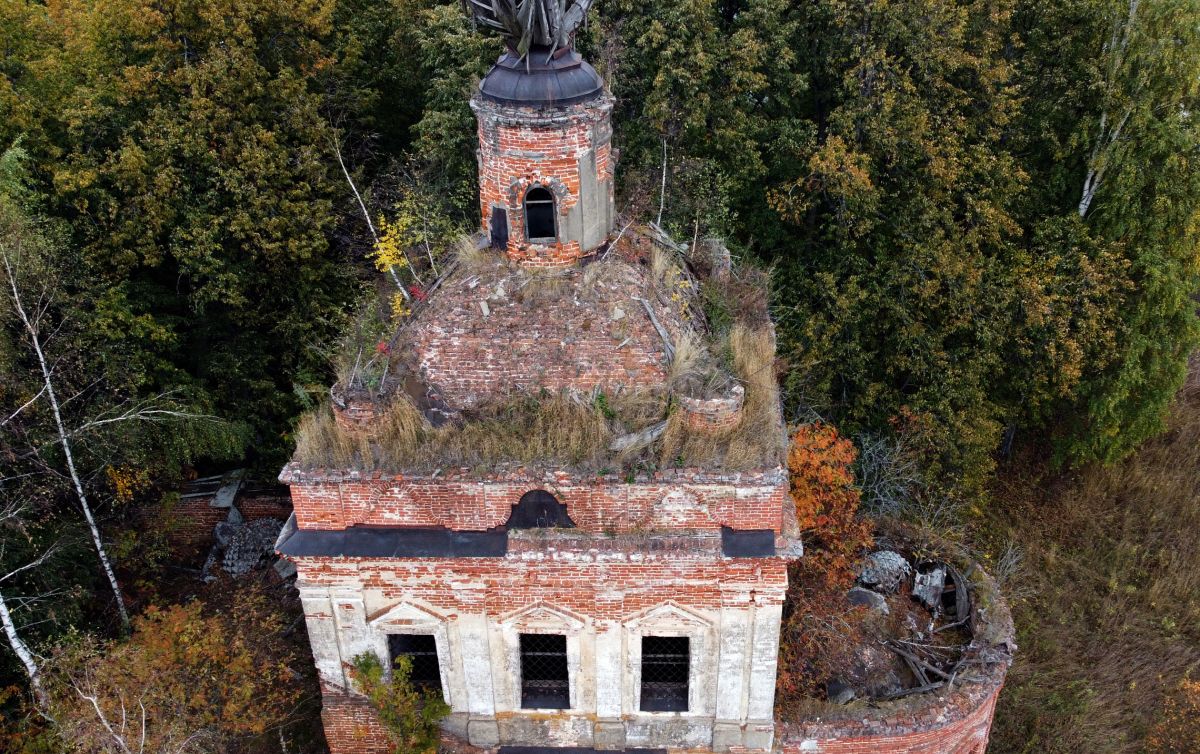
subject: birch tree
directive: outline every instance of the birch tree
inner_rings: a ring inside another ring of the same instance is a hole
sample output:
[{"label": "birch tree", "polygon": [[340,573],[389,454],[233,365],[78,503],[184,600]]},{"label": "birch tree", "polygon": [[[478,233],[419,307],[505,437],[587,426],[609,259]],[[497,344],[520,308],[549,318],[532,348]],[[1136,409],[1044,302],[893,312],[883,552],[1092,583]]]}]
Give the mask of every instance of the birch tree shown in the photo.
[{"label": "birch tree", "polygon": [[[13,580],[25,572],[42,566],[52,556],[53,548],[48,548],[32,559],[18,566],[7,568],[0,578],[0,623],[9,646],[25,671],[37,708],[45,714],[49,714],[49,699],[43,680],[41,661],[23,638],[13,614],[15,607],[9,607],[13,593],[9,590],[13,585]],[[25,508],[21,503],[10,501],[0,511],[0,560],[7,553],[8,536],[22,533]]]},{"label": "birch tree", "polygon": [[17,272],[23,256],[23,233],[6,233],[0,239],[0,264],[3,268],[5,292],[9,297],[9,302],[25,333],[27,344],[36,358],[43,389],[41,394],[51,407],[58,444],[63,454],[67,473],[74,494],[86,521],[103,572],[114,594],[119,615],[123,626],[128,630],[130,619],[123,593],[108,555],[93,508],[76,464],[73,440],[63,420],[53,365],[47,357],[45,347],[48,335],[46,318],[51,306],[51,293],[44,288],[31,294],[23,290],[27,284]]},{"label": "birch tree", "polygon": [[1099,78],[1095,85],[1100,93],[1099,109],[1091,126],[1085,125],[1090,147],[1077,210],[1079,217],[1087,217],[1110,172],[1124,161],[1139,156],[1138,141],[1158,138],[1156,126],[1162,121],[1189,118],[1189,101],[1195,99],[1198,83],[1195,59],[1198,55],[1195,4],[1186,0],[1122,0],[1107,5],[1110,29],[1095,57]]}]

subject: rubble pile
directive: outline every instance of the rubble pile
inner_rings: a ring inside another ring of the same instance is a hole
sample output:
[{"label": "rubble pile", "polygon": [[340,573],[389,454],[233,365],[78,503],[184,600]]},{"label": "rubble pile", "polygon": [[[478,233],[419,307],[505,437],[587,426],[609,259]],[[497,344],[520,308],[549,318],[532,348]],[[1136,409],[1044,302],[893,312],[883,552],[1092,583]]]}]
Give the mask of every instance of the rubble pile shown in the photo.
[{"label": "rubble pile", "polygon": [[215,541],[202,570],[204,580],[209,583],[216,578],[212,571],[217,565],[230,576],[237,577],[247,574],[260,565],[275,560],[274,544],[284,524],[279,519],[265,518],[247,522],[239,515],[234,515],[235,508],[227,520],[217,524],[214,530]]},{"label": "rubble pile", "polygon": [[858,650],[856,664],[826,683],[827,701],[844,705],[858,699],[884,701],[952,686],[973,680],[972,668],[995,660],[993,647],[984,640],[975,640],[971,586],[967,577],[950,562],[915,558],[890,549],[874,551],[863,558],[855,586],[846,594],[850,604],[871,611],[863,625],[866,640]]}]

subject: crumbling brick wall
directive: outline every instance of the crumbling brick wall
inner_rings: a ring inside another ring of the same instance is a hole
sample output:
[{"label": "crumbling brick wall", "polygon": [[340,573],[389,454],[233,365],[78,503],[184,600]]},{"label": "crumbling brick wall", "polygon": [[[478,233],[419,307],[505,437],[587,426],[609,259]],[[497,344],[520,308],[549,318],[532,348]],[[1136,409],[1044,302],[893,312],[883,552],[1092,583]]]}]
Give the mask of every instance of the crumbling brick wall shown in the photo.
[{"label": "crumbling brick wall", "polygon": [[737,480],[690,471],[663,472],[645,482],[631,484],[612,476],[587,480],[551,475],[522,479],[501,473],[455,477],[452,472],[435,478],[303,471],[291,465],[281,477],[293,483],[292,496],[299,528],[322,530],[341,529],[357,525],[380,526],[443,526],[456,530],[481,531],[503,525],[522,495],[534,489],[546,489],[565,505],[571,518],[581,531],[606,534],[674,528],[713,530],[726,526],[735,529],[780,531],[788,487],[781,469],[739,475]]},{"label": "crumbling brick wall", "polygon": [[1002,683],[1003,671],[999,677],[955,691],[947,699],[931,693],[918,698],[927,704],[914,709],[879,716],[868,711],[858,720],[802,725],[780,725],[778,736],[781,754],[981,754],[986,750],[996,702]]},{"label": "crumbling brick wall", "polygon": [[[610,96],[602,96],[588,102],[550,110],[505,106],[478,97],[472,103],[479,120],[479,164],[481,215],[485,231],[491,226],[493,210],[501,207],[507,211],[509,257],[528,265],[550,267],[571,264],[600,243],[611,226],[614,164],[609,117],[613,102]],[[533,186],[545,187],[555,198],[560,239],[552,245],[532,245],[526,240],[522,207],[526,191]],[[599,223],[600,230],[587,232],[582,229],[589,223]]]}]

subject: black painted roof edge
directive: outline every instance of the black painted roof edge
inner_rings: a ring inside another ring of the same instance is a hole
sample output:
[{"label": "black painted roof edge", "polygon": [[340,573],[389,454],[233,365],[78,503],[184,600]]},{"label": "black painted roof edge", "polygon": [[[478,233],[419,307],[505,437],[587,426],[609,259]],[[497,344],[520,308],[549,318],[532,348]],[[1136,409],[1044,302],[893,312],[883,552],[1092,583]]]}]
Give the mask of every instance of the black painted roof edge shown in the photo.
[{"label": "black painted roof edge", "polygon": [[507,554],[508,542],[507,529],[499,528],[481,532],[452,531],[443,527],[397,528],[356,526],[345,530],[299,530],[277,546],[279,554],[292,557],[409,558],[429,557],[444,558],[470,558],[503,557]]},{"label": "black painted roof edge", "polygon": [[538,107],[560,107],[597,98],[605,92],[603,80],[591,65],[584,60],[573,48],[551,57],[548,50],[533,49],[523,58],[511,51],[506,51],[479,84],[480,95],[489,100],[506,105]]},{"label": "black painted roof edge", "polygon": [[736,558],[771,557],[776,556],[775,539],[775,532],[769,529],[759,530],[737,530],[723,526],[721,529],[722,553],[725,557]]}]

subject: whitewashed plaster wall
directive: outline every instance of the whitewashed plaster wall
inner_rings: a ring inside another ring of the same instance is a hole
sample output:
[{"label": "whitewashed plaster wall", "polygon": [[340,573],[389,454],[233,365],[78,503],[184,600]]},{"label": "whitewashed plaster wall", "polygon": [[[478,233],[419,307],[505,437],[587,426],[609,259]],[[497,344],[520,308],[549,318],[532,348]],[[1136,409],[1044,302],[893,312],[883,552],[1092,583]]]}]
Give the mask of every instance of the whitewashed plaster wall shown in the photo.
[{"label": "whitewashed plaster wall", "polygon": [[[562,746],[656,746],[709,747],[722,752],[733,746],[770,749],[782,594],[768,594],[760,587],[723,585],[721,610],[699,610],[668,600],[617,621],[597,620],[542,601],[505,616],[470,613],[447,614],[417,600],[388,601],[375,591],[348,584],[333,587],[304,585],[300,585],[314,659],[323,684],[334,689],[350,689],[348,666],[360,653],[373,652],[388,666],[388,634],[433,634],[437,648],[444,697],[460,723],[456,723],[478,746],[499,743]],[[567,710],[525,710],[521,709],[519,638],[520,633],[549,633],[566,635],[571,707]],[[641,636],[686,636],[690,639],[689,707],[687,712],[644,712],[640,710]]]}]

